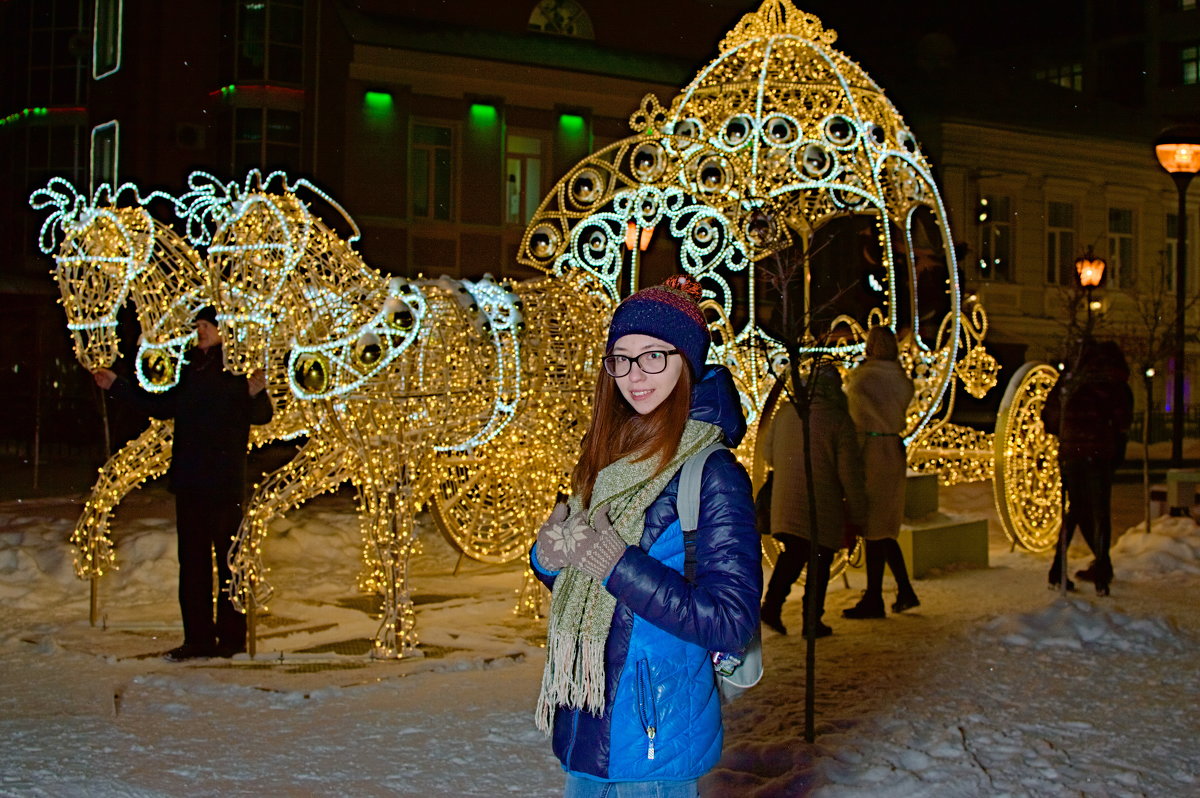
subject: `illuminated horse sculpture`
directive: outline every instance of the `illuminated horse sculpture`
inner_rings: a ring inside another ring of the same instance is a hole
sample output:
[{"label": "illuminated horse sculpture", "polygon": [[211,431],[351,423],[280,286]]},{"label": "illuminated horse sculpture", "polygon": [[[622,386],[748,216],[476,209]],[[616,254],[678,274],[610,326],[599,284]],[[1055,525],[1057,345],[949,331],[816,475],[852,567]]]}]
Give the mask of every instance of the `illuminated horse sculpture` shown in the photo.
[{"label": "illuminated horse sculpture", "polygon": [[[30,200],[35,209],[55,209],[42,225],[39,245],[46,254],[55,253],[55,274],[78,362],[89,370],[111,367],[118,357],[117,313],[131,302],[142,333],[135,368],[138,381],[149,392],[164,392],[177,383],[184,351],[194,342],[194,313],[211,302],[208,271],[198,254],[174,229],[152,217],[147,206],[157,200],[174,204],[174,199],[156,192],[142,199],[133,186],[99,187],[92,198],[83,197],[66,181],[53,177],[45,188],[34,192]],[[116,562],[109,527],[111,515],[123,498],[146,481],[165,474],[170,464],[173,422],[152,419],[146,429],[106,461],[72,533],[77,576],[92,581],[92,622],[97,621],[97,579]],[[251,445],[301,434],[296,415],[288,411],[289,397],[281,372],[276,374],[272,393],[277,410],[271,425],[253,428]],[[282,365],[283,357],[275,354],[268,362]],[[62,244],[54,245],[60,233]]]},{"label": "illuminated horse sculpture", "polygon": [[193,174],[190,192],[183,197],[192,241],[206,246],[215,284],[228,368],[245,372],[261,365],[270,339],[290,341],[286,379],[305,419],[310,438],[292,462],[265,480],[255,495],[231,557],[234,598],[250,613],[271,596],[261,555],[270,519],[347,480],[357,488],[366,564],[359,586],[382,597],[383,618],[372,649],[376,657],[397,657],[415,652],[416,640],[407,564],[414,548],[413,514],[428,503],[438,524],[463,552],[484,561],[507,561],[525,553],[539,521],[548,514],[569,467],[562,458],[578,446],[599,354],[595,349],[607,317],[607,300],[579,279],[539,279],[514,286],[500,286],[488,278],[475,281],[391,279],[366,265],[348,242],[324,224],[295,193],[303,188],[350,220],[333,201],[302,180],[289,185],[285,176],[251,174],[242,188]]}]

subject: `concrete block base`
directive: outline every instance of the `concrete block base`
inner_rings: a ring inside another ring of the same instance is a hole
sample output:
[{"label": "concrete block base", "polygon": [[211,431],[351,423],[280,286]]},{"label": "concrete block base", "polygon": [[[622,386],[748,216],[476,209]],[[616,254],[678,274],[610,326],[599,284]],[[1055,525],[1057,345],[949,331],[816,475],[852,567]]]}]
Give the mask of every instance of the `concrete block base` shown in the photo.
[{"label": "concrete block base", "polygon": [[937,513],[925,518],[909,521],[902,525],[898,540],[911,576],[918,579],[923,577],[933,570],[952,565],[962,565],[979,568],[988,568],[988,520],[951,516]]}]

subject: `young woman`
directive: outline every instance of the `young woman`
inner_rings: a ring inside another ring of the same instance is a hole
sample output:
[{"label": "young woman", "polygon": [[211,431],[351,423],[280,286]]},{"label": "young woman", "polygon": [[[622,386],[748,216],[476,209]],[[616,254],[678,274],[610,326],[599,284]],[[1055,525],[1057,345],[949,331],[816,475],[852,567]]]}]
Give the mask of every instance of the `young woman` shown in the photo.
[{"label": "young woman", "polygon": [[537,726],[552,736],[554,750],[567,773],[565,796],[697,796],[699,778],[719,760],[723,736],[720,703],[710,652],[744,650],[758,626],[758,604],[762,586],[760,551],[749,478],[728,449],[710,453],[703,469],[698,527],[693,554],[686,553],[676,508],[680,469],[688,458],[717,441],[735,447],[747,427],[731,376],[723,367],[705,365],[710,339],[705,319],[697,304],[701,288],[688,277],[673,277],[664,284],[637,292],[617,306],[609,330],[603,371],[598,375],[593,415],[572,480],[573,494],[568,505],[559,505],[541,530],[530,557],[534,570],[552,591],[546,662],[536,714]]}]

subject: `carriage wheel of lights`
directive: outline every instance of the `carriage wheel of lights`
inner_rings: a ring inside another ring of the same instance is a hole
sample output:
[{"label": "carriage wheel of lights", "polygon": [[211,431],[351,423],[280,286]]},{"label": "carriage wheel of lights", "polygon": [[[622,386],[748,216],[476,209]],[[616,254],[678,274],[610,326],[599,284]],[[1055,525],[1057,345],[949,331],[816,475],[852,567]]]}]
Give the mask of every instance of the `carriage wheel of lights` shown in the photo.
[{"label": "carriage wheel of lights", "polygon": [[1046,432],[1039,416],[1048,396],[1060,375],[1052,365],[1039,362],[1025,363],[1014,375],[1001,402],[995,439],[995,477],[993,481],[996,504],[1006,534],[1014,544],[1035,552],[1047,551],[1056,544],[1061,523],[1062,495],[1058,458],[1058,440]]},{"label": "carriage wheel of lights", "polygon": [[312,186],[277,173],[264,178],[252,172],[244,185],[222,184],[207,175],[192,175],[190,193],[181,199],[190,234],[207,248],[218,296],[218,318],[227,325],[226,356],[231,368],[245,370],[258,364],[267,339],[290,340],[287,373],[292,394],[309,413],[309,441],[293,463],[273,475],[258,489],[231,555],[234,601],[252,612],[272,594],[262,561],[268,522],[280,512],[348,479],[357,487],[364,535],[364,565],[359,587],[382,596],[384,617],[372,653],[382,657],[404,656],[417,646],[407,567],[415,546],[411,516],[428,503],[441,530],[466,554],[482,561],[505,562],[526,553],[539,522],[551,511],[556,487],[564,487],[570,453],[578,450],[610,301],[586,274],[502,286],[488,277],[471,281],[386,278],[365,264],[353,249],[313,214],[295,192]]},{"label": "carriage wheel of lights", "polygon": [[[847,325],[856,341],[844,357],[848,368],[861,356],[863,328],[871,319],[898,329],[930,313],[915,286],[929,278],[930,259],[920,256],[920,223],[937,228],[933,248],[945,254],[945,312],[933,342],[916,335],[905,342],[902,360],[917,386],[905,434],[913,458],[930,463],[923,443],[934,439],[943,473],[979,474],[978,440],[948,424],[956,376],[973,395],[994,386],[997,364],[982,346],[987,318],[977,304],[970,314],[963,312],[951,236],[938,190],[915,137],[882,91],[858,65],[832,47],[836,34],[786,0],[766,0],[757,12],[746,15],[721,43],[720,52],[665,108],[650,94],[629,119],[634,134],[585,157],[554,186],[528,225],[517,259],[554,276],[581,270],[597,278],[614,299],[639,286],[637,252],[620,247],[627,229],[665,228],[680,244],[679,267],[700,281],[706,298],[725,313],[713,328],[728,324],[735,302],[749,310],[742,328],[720,336],[710,359],[731,365],[752,427],[738,455],[751,467],[757,421],[774,378],[768,366],[785,351],[759,328],[753,264],[793,247],[806,254],[822,226],[839,217],[860,216],[871,219],[883,259],[882,300],[865,318]],[[825,355],[818,346],[805,345],[800,355]],[[751,468],[756,487],[764,474],[760,466]],[[809,330],[810,341],[823,331]]]}]

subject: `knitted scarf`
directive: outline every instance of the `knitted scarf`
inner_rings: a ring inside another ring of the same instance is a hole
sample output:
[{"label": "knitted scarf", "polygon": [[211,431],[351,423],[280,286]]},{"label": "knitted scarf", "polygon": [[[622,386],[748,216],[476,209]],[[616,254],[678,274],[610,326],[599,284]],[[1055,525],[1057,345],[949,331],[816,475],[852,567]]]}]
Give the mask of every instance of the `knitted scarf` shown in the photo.
[{"label": "knitted scarf", "polygon": [[[553,728],[555,710],[558,705],[586,710],[599,717],[605,708],[605,684],[604,653],[617,599],[599,582],[572,566],[566,566],[558,575],[553,589],[547,635],[547,656],[535,716],[536,726],[549,736]],[[689,457],[722,437],[720,429],[709,423],[689,419],[672,460],[660,472],[656,456],[637,461],[634,454],[610,464],[597,475],[586,517],[594,527],[597,510],[607,504],[609,517],[617,533],[629,545],[639,545],[644,531],[645,512]],[[579,496],[572,496],[569,503],[572,514],[582,510]]]}]

